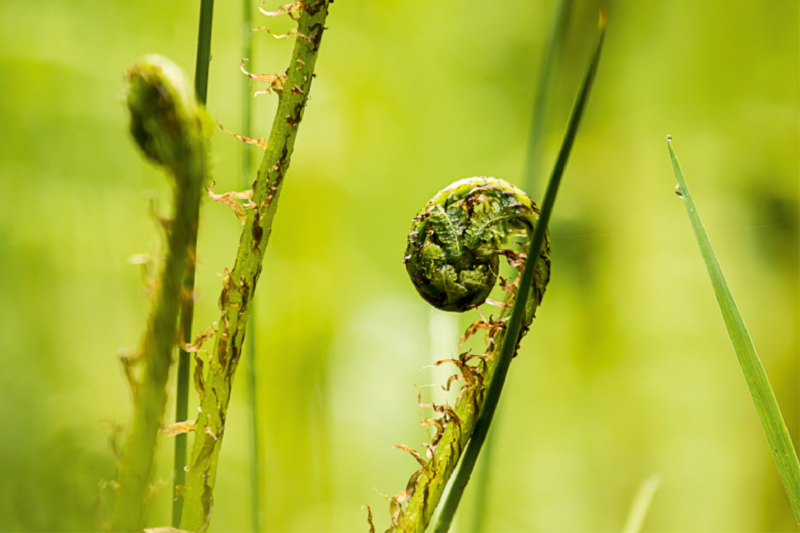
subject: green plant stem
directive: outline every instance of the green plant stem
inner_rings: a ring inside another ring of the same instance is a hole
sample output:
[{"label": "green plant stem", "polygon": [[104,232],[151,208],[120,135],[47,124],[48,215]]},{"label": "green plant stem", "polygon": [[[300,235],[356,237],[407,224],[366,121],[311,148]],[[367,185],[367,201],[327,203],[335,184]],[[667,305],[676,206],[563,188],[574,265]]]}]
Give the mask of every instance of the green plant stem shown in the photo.
[{"label": "green plant stem", "polygon": [[536,188],[539,174],[542,167],[542,156],[544,140],[544,126],[546,121],[547,111],[550,106],[551,94],[555,67],[561,54],[567,31],[573,0],[560,0],[558,3],[550,34],[544,48],[539,75],[538,85],[534,100],[533,112],[529,130],[529,145],[526,166],[526,172],[518,185],[522,189],[532,191]]},{"label": "green plant stem", "polygon": [[264,157],[253,190],[254,209],[249,212],[241,238],[234,267],[223,280],[223,289],[219,300],[221,313],[219,326],[204,382],[200,384],[201,401],[187,479],[185,502],[181,528],[190,531],[205,531],[210,521],[218,459],[224,435],[233,377],[243,349],[245,332],[251,309],[253,291],[258,281],[279,198],[314,75],[314,69],[328,11],[329,0],[315,0],[303,4],[295,45]]},{"label": "green plant stem", "polygon": [[179,297],[188,241],[200,198],[200,186],[190,190],[179,188],[175,190],[175,215],[169,240],[169,249],[159,291],[143,345],[144,369],[140,393],[135,395],[132,427],[125,446],[124,458],[120,467],[119,481],[120,487],[116,498],[113,523],[113,531],[140,531],[143,524],[143,513],[158,431],[166,402],[166,388],[175,336],[175,326],[178,313]]},{"label": "green plant stem", "polygon": [[661,486],[661,478],[657,475],[651,475],[642,482],[634,499],[623,529],[621,533],[639,533],[643,525],[652,502],[655,491]]},{"label": "green plant stem", "polygon": [[249,444],[250,466],[251,525],[253,533],[258,533],[262,530],[261,521],[261,503],[260,474],[262,470],[259,449],[260,449],[258,429],[257,388],[257,380],[255,366],[256,347],[255,338],[255,309],[253,309],[248,320],[248,326],[251,332],[246,341],[246,356],[245,365],[247,384],[247,392],[249,412],[249,428],[250,434]]},{"label": "green plant stem", "polygon": [[[189,238],[188,249],[183,280],[179,331],[182,341],[188,344],[192,342],[192,329],[194,306],[194,289],[196,269],[196,249],[199,220],[199,209],[193,231]],[[179,525],[183,506],[183,498],[180,489],[185,483],[186,473],[184,469],[186,462],[188,442],[187,433],[181,433],[175,436],[174,451],[172,524],[174,528]],[[176,393],[176,411],[175,422],[181,422],[188,419],[188,405],[191,355],[179,346]]]},{"label": "green plant stem", "polygon": [[[486,511],[488,504],[488,488],[491,482],[492,463],[496,438],[496,433],[491,433],[488,437],[484,446],[483,452],[476,485],[475,502],[473,517],[472,531],[475,533],[481,533],[484,531],[486,519]],[[495,432],[497,431],[497,421],[495,421]]]},{"label": "green plant stem", "polygon": [[[188,302],[193,300],[192,295],[195,278],[195,270],[197,231],[195,230],[188,240],[188,252],[183,281],[182,303],[180,317],[180,336],[185,343],[191,343],[191,333],[193,318],[193,304]],[[172,525],[176,528],[179,524],[183,505],[183,498],[180,492],[180,487],[184,485],[186,474],[185,470],[188,442],[186,433],[182,433],[175,436],[174,450],[173,483]],[[188,415],[188,404],[190,373],[190,354],[183,349],[179,348],[176,391],[176,409],[175,422],[187,421]],[[187,284],[191,292],[186,292]]]},{"label": "green plant stem", "polygon": [[759,418],[763,428],[774,460],[782,480],[798,524],[800,527],[800,464],[775,396],[765,371],[714,253],[679,163],[672,146],[671,137],[668,136],[668,146],[673,168],[688,215],[704,261],[730,337],[743,372]]},{"label": "green plant stem", "polygon": [[[526,170],[518,184],[520,188],[532,191],[536,189],[543,157],[544,127],[550,102],[555,68],[566,38],[568,22],[572,7],[572,0],[559,0],[549,36],[544,48],[529,130]],[[487,438],[479,472],[475,497],[472,530],[476,533],[482,532],[485,524],[485,517],[492,467],[493,432]],[[499,421],[494,421],[496,427]]]},{"label": "green plant stem", "polygon": [[[119,469],[119,488],[116,495],[112,520],[113,531],[140,531],[144,522],[157,435],[162,422],[166,401],[166,388],[175,340],[182,282],[190,237],[195,233],[202,187],[207,174],[207,141],[203,134],[204,112],[199,108],[183,73],[174,63],[161,56],[148,56],[133,65],[127,75],[130,86],[127,100],[131,115],[131,133],[147,157],[168,169],[173,177],[174,217],[167,225],[167,252],[147,327],[135,359],[123,359],[133,394],[133,418]],[[141,376],[134,376],[133,365],[141,363]]]},{"label": "green plant stem", "polygon": [[596,73],[605,33],[605,16],[601,14],[600,33],[592,59],[571,114],[567,129],[542,205],[539,220],[530,239],[528,257],[533,259],[527,261],[522,274],[515,302],[507,325],[497,366],[490,382],[472,435],[463,456],[455,479],[447,499],[444,504],[434,531],[438,533],[446,533],[449,529],[463,493],[469,481],[473,469],[485,440],[505,382],[513,355],[517,349],[527,298],[533,282],[534,273],[545,238],[547,228],[563,173],[569,157],[588,96]]},{"label": "green plant stem", "polygon": [[[251,333],[246,339],[245,364],[249,421],[250,489],[251,527],[254,533],[258,533],[262,530],[261,523],[261,508],[260,483],[261,463],[259,450],[257,378],[255,364],[256,351],[255,310],[253,307],[248,320],[248,327]],[[248,58],[253,65],[252,27],[252,0],[243,0],[242,57]],[[242,136],[251,137],[252,131],[252,107],[253,97],[250,91],[250,79],[242,76]],[[247,190],[252,175],[253,163],[253,148],[246,143],[242,143],[241,147],[242,165],[242,188]]]},{"label": "green plant stem", "polygon": [[[194,292],[196,272],[196,252],[199,223],[199,209],[189,238],[182,292],[182,302],[180,314],[180,336],[184,343],[188,344],[192,342],[192,329],[194,310]],[[207,91],[210,62],[211,33],[213,17],[213,0],[202,0],[201,5],[195,76],[195,91],[198,101],[205,106],[207,99]],[[177,528],[180,523],[183,501],[179,488],[185,484],[186,473],[185,471],[188,442],[188,437],[186,433],[175,435],[174,452],[172,526]],[[176,392],[176,423],[188,420],[188,405],[191,355],[179,346]]]},{"label": "green plant stem", "polygon": [[210,63],[212,57],[210,53],[213,16],[213,0],[201,0],[201,4],[196,61],[195,80],[195,90],[199,101],[204,105],[207,103],[207,93]]}]

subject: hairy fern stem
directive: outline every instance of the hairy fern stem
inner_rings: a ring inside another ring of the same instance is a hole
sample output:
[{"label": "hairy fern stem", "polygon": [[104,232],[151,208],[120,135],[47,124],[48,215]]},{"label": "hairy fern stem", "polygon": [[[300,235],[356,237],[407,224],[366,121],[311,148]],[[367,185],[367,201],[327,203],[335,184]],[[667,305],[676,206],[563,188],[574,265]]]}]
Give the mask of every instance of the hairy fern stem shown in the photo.
[{"label": "hairy fern stem", "polygon": [[311,0],[288,5],[273,13],[300,14],[293,53],[285,78],[273,75],[269,79],[280,80],[280,100],[258,176],[254,182],[245,224],[233,269],[225,275],[219,303],[221,313],[214,347],[198,373],[197,387],[201,398],[191,456],[188,467],[185,501],[180,528],[192,531],[205,531],[210,523],[219,454],[224,437],[233,378],[244,348],[245,333],[251,310],[252,297],[260,275],[264,255],[272,230],[272,224],[313,79],[315,66],[328,12],[329,0]]},{"label": "hairy fern stem", "polygon": [[147,328],[136,355],[122,359],[133,393],[133,418],[119,467],[119,484],[112,519],[113,531],[140,531],[144,523],[157,436],[162,423],[166,401],[166,388],[175,342],[182,281],[191,239],[196,234],[197,216],[203,185],[207,176],[207,140],[203,130],[207,120],[180,68],[163,56],[148,56],[132,65],[127,74],[129,85],[127,101],[131,116],[131,132],[145,155],[153,162],[165,168],[173,179],[174,219],[163,222],[167,232],[167,253]]}]

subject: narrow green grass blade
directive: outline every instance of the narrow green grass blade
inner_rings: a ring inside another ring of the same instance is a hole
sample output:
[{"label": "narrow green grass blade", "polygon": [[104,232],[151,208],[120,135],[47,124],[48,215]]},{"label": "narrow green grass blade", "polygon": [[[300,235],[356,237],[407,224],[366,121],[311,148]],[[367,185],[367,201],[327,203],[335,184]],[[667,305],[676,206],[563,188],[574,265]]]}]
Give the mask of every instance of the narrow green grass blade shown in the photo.
[{"label": "narrow green grass blade", "polygon": [[[548,109],[550,105],[555,67],[561,54],[566,37],[568,23],[574,0],[559,0],[551,26],[550,32],[542,54],[542,61],[539,71],[539,77],[534,98],[533,110],[529,130],[526,171],[517,184],[522,189],[532,191],[537,189],[542,166],[543,135]],[[472,533],[480,533],[484,531],[489,488],[491,481],[493,441],[497,430],[487,436],[476,484],[475,501],[472,520]],[[499,421],[494,421],[496,427]]]},{"label": "narrow green grass blade", "polygon": [[[489,486],[492,480],[492,475],[494,448],[497,428],[495,431],[489,434],[484,445],[482,458],[475,485],[475,502],[473,511],[472,528],[472,533],[484,533],[488,503]],[[495,429],[498,425],[498,421],[495,421]]]},{"label": "narrow green grass blade", "polygon": [[196,61],[195,82],[195,90],[199,101],[205,105],[207,101],[207,93],[209,72],[211,56],[210,52],[213,15],[213,0],[201,0],[201,4]]},{"label": "narrow green grass blade", "polygon": [[[210,58],[211,34],[213,16],[213,0],[202,0],[200,14],[194,86],[198,101],[206,106]],[[179,494],[178,488],[185,484],[186,474],[185,470],[188,444],[187,434],[183,433],[175,437],[173,469],[173,492],[172,527],[178,527],[181,519],[184,500]],[[188,420],[188,405],[190,373],[190,354],[179,347],[176,392],[176,423]],[[199,220],[196,218],[193,222],[193,230],[188,247],[188,258],[184,275],[182,290],[184,294],[193,295],[195,286],[197,233]],[[192,342],[192,327],[194,311],[194,296],[182,300],[180,318],[180,334],[183,341],[188,344]]]},{"label": "narrow green grass blade", "polygon": [[512,358],[518,344],[522,321],[529,292],[533,283],[534,273],[562,177],[565,170],[597,69],[604,39],[606,23],[605,14],[601,12],[599,36],[593,55],[572,111],[562,145],[542,203],[539,219],[529,243],[528,257],[533,259],[526,262],[512,312],[507,325],[500,354],[494,376],[487,389],[485,399],[472,436],[465,451],[451,490],[444,504],[434,530],[437,533],[446,533],[449,529],[482,447],[484,443],[502,391]]},{"label": "narrow green grass blade", "polygon": [[543,166],[542,155],[544,140],[544,127],[551,99],[554,71],[564,45],[570,14],[572,10],[573,0],[560,0],[557,6],[552,28],[544,49],[537,88],[534,100],[532,119],[530,123],[526,169],[523,179],[517,185],[524,190],[534,191],[538,184],[538,180]]},{"label": "narrow green grass blade", "polygon": [[[251,311],[247,327],[250,333],[245,340],[245,353],[244,362],[246,379],[249,426],[250,494],[251,528],[254,533],[262,532],[261,519],[261,489],[260,485],[261,461],[258,425],[258,390],[255,364],[256,350],[256,338],[255,321],[256,311],[254,307]],[[252,0],[243,0],[242,51],[242,57],[253,61],[252,28],[252,13],[254,6]],[[253,96],[250,89],[250,78],[242,75],[242,135],[252,138],[252,108]],[[241,148],[241,176],[243,190],[250,188],[253,177],[253,147],[243,142]]]},{"label": "narrow green grass blade", "polygon": [[624,527],[621,533],[639,533],[643,525],[650,507],[655,491],[661,486],[661,477],[657,475],[651,475],[642,482],[633,501]]},{"label": "narrow green grass blade", "polygon": [[671,136],[667,136],[668,146],[673,167],[688,215],[715,292],[726,325],[767,439],[770,449],[783,482],[798,524],[800,526],[800,467],[796,453],[773,391],[748,331],[745,325],[723,275],[721,268],[715,256],[682,171],[681,167],[672,147]]}]

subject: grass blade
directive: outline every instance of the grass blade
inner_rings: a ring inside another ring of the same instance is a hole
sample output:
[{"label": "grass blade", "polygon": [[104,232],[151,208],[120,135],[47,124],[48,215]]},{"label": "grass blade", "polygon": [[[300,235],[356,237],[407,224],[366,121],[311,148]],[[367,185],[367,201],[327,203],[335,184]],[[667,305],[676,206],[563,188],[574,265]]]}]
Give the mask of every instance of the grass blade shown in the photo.
[{"label": "grass blade", "polygon": [[[205,107],[206,103],[210,60],[211,31],[213,18],[213,0],[202,0],[201,5],[194,86],[198,101]],[[194,309],[194,292],[196,268],[196,251],[199,212],[192,224],[193,231],[189,239],[186,264],[182,286],[183,297],[180,315],[180,337],[187,344],[192,343],[192,328]],[[173,475],[173,493],[172,526],[179,527],[184,500],[179,494],[178,487],[185,484],[186,474],[185,470],[188,444],[188,435],[184,433],[175,436]],[[183,349],[179,348],[176,391],[176,423],[188,420],[188,405],[190,374],[190,354]]]},{"label": "grass blade", "polygon": [[201,4],[196,61],[195,80],[195,91],[200,102],[205,105],[207,100],[207,92],[209,72],[211,56],[210,53],[212,24],[213,20],[213,0],[201,0]]},{"label": "grass blade", "polygon": [[[551,24],[551,30],[543,51],[529,131],[526,171],[517,184],[521,189],[533,190],[537,188],[542,162],[543,133],[548,109],[551,99],[554,72],[566,38],[566,33],[573,2],[573,0],[560,0],[557,5],[555,15]],[[491,475],[494,432],[487,437],[476,484],[475,502],[472,521],[472,532],[480,533],[484,530],[489,486]],[[499,421],[494,421],[496,427]]]},{"label": "grass blade", "polygon": [[529,145],[526,166],[526,172],[518,186],[524,190],[532,191],[538,186],[537,179],[542,168],[542,148],[544,143],[543,134],[547,110],[550,106],[552,83],[555,68],[566,38],[566,33],[573,2],[573,0],[560,0],[557,6],[555,17],[552,24],[552,30],[544,48],[537,89],[534,100],[533,112],[529,130]]},{"label": "grass blade", "polygon": [[[255,365],[256,348],[255,333],[255,306],[251,311],[248,322],[250,335],[246,335],[244,361],[247,389],[247,396],[249,423],[250,489],[251,528],[254,533],[261,533],[261,497],[260,484],[261,462],[258,427],[257,390],[257,379]],[[253,4],[252,0],[243,0],[242,57],[253,61],[252,30],[252,16]],[[242,135],[252,137],[252,108],[253,96],[250,89],[250,77],[242,77]],[[250,187],[253,173],[253,147],[243,142],[241,148],[241,175],[243,191]]]},{"label": "grass blade", "polygon": [[535,267],[545,239],[545,235],[560,184],[591,89],[599,61],[605,33],[606,23],[605,13],[601,12],[599,37],[593,55],[571,114],[566,132],[546,191],[539,218],[529,244],[528,257],[533,259],[528,261],[525,265],[511,316],[507,324],[500,355],[494,376],[486,392],[486,396],[472,436],[463,457],[451,490],[445,502],[434,530],[437,533],[446,533],[449,529],[484,442],[501,394],[514,352],[517,346],[527,298],[533,282]]},{"label": "grass blade", "polygon": [[[473,512],[472,529],[473,533],[481,533],[485,530],[486,516],[486,510],[488,506],[488,499],[489,489],[492,479],[492,467],[496,434],[491,432],[488,436],[483,448],[483,453],[475,486],[476,490],[475,497],[475,503]],[[499,423],[495,420],[495,428]]]},{"label": "grass blade", "polygon": [[643,525],[651,504],[655,491],[661,486],[661,477],[657,475],[651,475],[642,482],[635,497],[630,510],[624,527],[621,533],[639,533]]},{"label": "grass blade", "polygon": [[789,498],[796,519],[800,526],[800,467],[796,453],[773,391],[748,331],[726,282],[700,218],[694,201],[671,143],[671,136],[667,136],[668,146],[674,171],[687,212],[721,310],[727,328],[768,442],[770,449]]}]

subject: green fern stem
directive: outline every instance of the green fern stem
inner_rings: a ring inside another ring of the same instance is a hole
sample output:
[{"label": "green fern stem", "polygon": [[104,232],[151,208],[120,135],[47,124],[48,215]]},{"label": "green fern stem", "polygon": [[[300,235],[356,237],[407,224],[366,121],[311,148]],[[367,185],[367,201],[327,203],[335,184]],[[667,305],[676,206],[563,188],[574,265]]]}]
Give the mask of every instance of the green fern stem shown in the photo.
[{"label": "green fern stem", "polygon": [[[526,260],[525,253],[506,248],[512,239],[532,233],[538,219],[538,208],[525,193],[503,180],[483,177],[461,180],[442,190],[428,203],[414,220],[404,260],[411,279],[420,294],[432,305],[447,311],[464,311],[483,304],[498,278],[506,294],[498,317],[482,318],[470,326],[462,339],[462,343],[479,330],[485,330],[486,353],[482,354],[461,353],[458,359],[441,361],[436,364],[453,363],[461,372],[450,378],[447,389],[454,379],[465,382],[454,407],[419,403],[425,407],[431,407],[441,416],[436,419],[426,419],[423,424],[435,426],[436,431],[427,451],[427,461],[416,452],[404,446],[400,448],[412,453],[421,466],[411,477],[405,489],[390,499],[391,531],[420,532],[426,529],[472,433],[485,398],[486,385],[493,379],[509,316],[520,285],[520,276],[512,282],[498,276],[499,256],[504,255],[509,263],[521,272]],[[543,246],[536,272],[526,299],[522,334],[526,332],[542,299],[550,274],[549,246]]]},{"label": "green fern stem", "polygon": [[241,238],[234,267],[225,277],[219,302],[221,314],[214,348],[206,362],[205,376],[200,378],[197,383],[201,399],[194,442],[187,472],[187,480],[181,529],[192,531],[205,531],[210,522],[218,459],[224,434],[233,378],[243,350],[246,327],[251,310],[252,298],[262,267],[263,258],[272,229],[272,225],[300,123],[311,85],[330,0],[315,0],[301,4],[297,37],[264,157],[256,180],[253,185],[252,208],[249,212]]},{"label": "green fern stem", "polygon": [[150,55],[135,63],[127,73],[129,88],[127,101],[131,114],[131,132],[146,156],[154,162],[165,167],[173,178],[174,218],[167,222],[167,252],[147,328],[135,357],[124,359],[128,371],[134,364],[142,364],[140,379],[127,372],[133,392],[133,417],[119,469],[119,484],[112,520],[113,531],[141,531],[144,524],[148,486],[151,476],[157,435],[162,423],[166,401],[166,386],[177,334],[177,321],[181,298],[181,288],[189,243],[196,231],[197,217],[203,184],[207,175],[207,139],[203,132],[206,119],[183,72],[165,57]]}]

